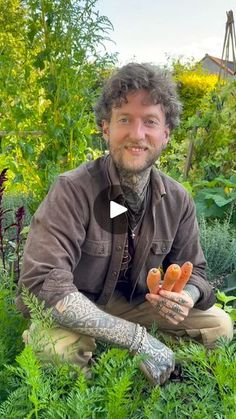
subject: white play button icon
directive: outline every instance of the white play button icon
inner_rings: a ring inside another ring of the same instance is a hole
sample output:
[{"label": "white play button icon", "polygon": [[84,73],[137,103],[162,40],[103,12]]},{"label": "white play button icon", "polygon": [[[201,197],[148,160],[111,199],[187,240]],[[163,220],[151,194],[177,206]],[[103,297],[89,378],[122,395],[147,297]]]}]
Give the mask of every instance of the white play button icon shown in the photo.
[{"label": "white play button icon", "polygon": [[121,214],[127,211],[127,208],[113,201],[110,201],[110,218],[112,218],[116,217]]}]

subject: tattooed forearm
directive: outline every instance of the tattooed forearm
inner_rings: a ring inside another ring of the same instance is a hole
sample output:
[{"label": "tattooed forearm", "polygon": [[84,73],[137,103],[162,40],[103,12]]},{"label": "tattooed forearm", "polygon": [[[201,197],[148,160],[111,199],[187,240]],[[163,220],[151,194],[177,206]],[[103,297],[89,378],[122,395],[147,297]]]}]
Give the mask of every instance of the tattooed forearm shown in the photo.
[{"label": "tattooed forearm", "polygon": [[101,310],[85,296],[79,292],[77,293],[71,293],[63,299],[58,302],[52,312],[54,319],[61,325],[87,335],[117,344],[121,346],[128,347],[131,345],[135,331],[137,325],[106,313]]},{"label": "tattooed forearm", "polygon": [[133,353],[144,354],[148,355],[148,359],[143,361],[143,369],[148,377],[155,383],[163,383],[169,376],[174,367],[174,359],[173,352],[157,339],[147,333],[146,328],[139,325],[111,315],[101,310],[85,296],[78,292],[71,294],[59,301],[53,309],[52,314],[54,318],[61,326],[72,329],[81,333],[127,348]]}]

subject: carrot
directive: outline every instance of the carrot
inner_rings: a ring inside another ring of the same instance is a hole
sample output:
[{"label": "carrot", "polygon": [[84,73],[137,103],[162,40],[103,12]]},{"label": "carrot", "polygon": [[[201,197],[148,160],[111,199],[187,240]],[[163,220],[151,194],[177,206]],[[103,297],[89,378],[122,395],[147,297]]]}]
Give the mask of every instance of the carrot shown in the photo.
[{"label": "carrot", "polygon": [[193,268],[193,264],[191,262],[187,261],[181,267],[181,273],[180,278],[176,281],[172,290],[173,292],[177,292],[177,293],[181,292],[188,281],[192,273]]},{"label": "carrot", "polygon": [[157,268],[153,268],[149,270],[147,277],[147,286],[149,290],[150,293],[154,294],[158,294],[159,288],[159,284],[161,277],[161,273],[159,269]]},{"label": "carrot", "polygon": [[162,285],[162,288],[163,290],[172,291],[172,289],[175,283],[180,277],[181,273],[181,269],[179,265],[177,264],[170,264],[165,273],[164,278]]}]

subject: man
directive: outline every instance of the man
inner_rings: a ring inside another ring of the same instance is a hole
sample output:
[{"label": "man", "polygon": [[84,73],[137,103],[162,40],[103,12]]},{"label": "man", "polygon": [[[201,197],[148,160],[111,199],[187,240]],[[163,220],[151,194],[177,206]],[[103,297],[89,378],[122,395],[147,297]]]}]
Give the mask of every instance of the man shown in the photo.
[{"label": "man", "polygon": [[[64,359],[84,365],[88,363],[95,346],[95,340],[101,340],[129,349],[132,354],[145,354],[141,369],[154,384],[162,384],[168,379],[174,368],[174,354],[168,347],[146,331],[155,322],[158,329],[173,335],[190,337],[200,341],[208,347],[213,347],[218,337],[223,336],[232,338],[232,323],[228,315],[214,306],[214,293],[205,278],[205,260],[199,243],[198,230],[192,199],[180,184],[155,169],[153,165],[169,141],[170,132],[178,123],[181,108],[174,85],[165,72],[151,65],[131,63],[118,70],[106,83],[95,110],[97,120],[109,149],[109,155],[88,163],[60,176],[32,219],[31,228],[25,248],[17,305],[24,312],[20,292],[23,284],[52,310],[52,315],[58,326],[53,330],[54,348]],[[172,262],[181,265],[186,261],[191,261],[194,266],[190,280],[181,293],[162,291],[157,295],[147,293],[146,278],[150,268],[162,265],[164,272]],[[126,207],[129,211],[110,219],[108,210],[110,201]],[[30,341],[31,329],[24,334],[26,343]]]}]

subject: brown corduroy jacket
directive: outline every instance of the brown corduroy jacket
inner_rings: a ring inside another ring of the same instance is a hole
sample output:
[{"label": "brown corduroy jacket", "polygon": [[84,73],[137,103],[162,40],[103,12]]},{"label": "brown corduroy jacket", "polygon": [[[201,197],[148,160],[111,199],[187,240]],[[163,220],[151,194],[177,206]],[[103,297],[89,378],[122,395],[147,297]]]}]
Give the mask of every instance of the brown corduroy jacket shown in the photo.
[{"label": "brown corduroy jacket", "polygon": [[[46,306],[51,306],[70,293],[78,290],[100,305],[106,305],[114,292],[119,274],[126,240],[127,218],[125,213],[111,219],[109,215],[109,201],[113,200],[122,204],[124,203],[117,173],[110,155],[82,165],[76,169],[60,175],[33,217],[24,252],[24,256],[16,302],[17,306],[24,314],[28,314],[21,298],[22,283],[40,299],[46,302]],[[197,286],[200,292],[200,297],[195,307],[204,310],[212,306],[215,300],[213,290],[205,278],[205,259],[199,243],[199,235],[194,204],[191,197],[179,183],[153,168],[150,176],[151,199],[144,216],[135,253],[131,277],[133,291],[131,297],[132,303],[144,301],[146,292],[146,277],[150,268],[162,265],[164,270],[172,263],[182,264],[189,259],[195,266],[189,283]],[[102,218],[102,227],[97,221]]]}]

